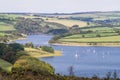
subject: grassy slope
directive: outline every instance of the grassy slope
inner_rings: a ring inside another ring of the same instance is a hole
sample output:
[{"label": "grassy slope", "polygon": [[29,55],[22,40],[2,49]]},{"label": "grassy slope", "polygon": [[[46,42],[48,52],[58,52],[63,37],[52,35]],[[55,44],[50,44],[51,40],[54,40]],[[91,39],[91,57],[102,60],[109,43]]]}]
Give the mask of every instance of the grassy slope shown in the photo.
[{"label": "grassy slope", "polygon": [[59,52],[61,51],[55,51],[55,53],[51,53],[43,51],[39,48],[40,49],[30,48],[25,48],[25,51],[29,53],[26,53],[33,57],[39,58],[40,57],[45,57],[56,56],[60,56],[63,55]]},{"label": "grassy slope", "polygon": [[9,62],[2,60],[4,59],[0,59],[0,67],[3,71],[7,72],[11,72],[12,66],[12,64],[8,63]]},{"label": "grassy slope", "polygon": [[[60,56],[63,55],[59,52],[61,51],[55,51],[55,53],[51,53],[40,50],[42,49],[29,48],[25,48],[25,51],[28,52],[26,53],[32,57],[38,58],[43,57],[47,57],[56,56]],[[9,72],[11,72],[12,66],[13,65],[8,62],[2,59],[0,59],[0,69],[2,69],[2,71]]]}]

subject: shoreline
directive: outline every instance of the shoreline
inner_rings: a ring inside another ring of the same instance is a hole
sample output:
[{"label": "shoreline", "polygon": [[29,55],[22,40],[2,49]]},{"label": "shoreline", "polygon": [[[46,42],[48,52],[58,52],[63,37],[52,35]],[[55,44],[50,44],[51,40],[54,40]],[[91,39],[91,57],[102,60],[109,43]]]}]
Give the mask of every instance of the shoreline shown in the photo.
[{"label": "shoreline", "polygon": [[93,45],[91,45],[87,43],[74,43],[64,42],[66,43],[62,42],[60,43],[50,43],[51,45],[55,45],[68,46],[99,46],[112,47],[120,47],[120,43],[98,43],[95,45],[91,44]]},{"label": "shoreline", "polygon": [[29,55],[36,58],[51,57],[62,56],[63,54],[62,55],[61,51],[54,50],[56,51],[53,53],[46,52],[41,50],[42,49],[29,48],[25,48],[25,50],[27,53]]},{"label": "shoreline", "polygon": [[27,38],[25,37],[20,37],[16,39],[12,39],[8,41],[8,43],[15,42],[18,40],[25,40]]}]

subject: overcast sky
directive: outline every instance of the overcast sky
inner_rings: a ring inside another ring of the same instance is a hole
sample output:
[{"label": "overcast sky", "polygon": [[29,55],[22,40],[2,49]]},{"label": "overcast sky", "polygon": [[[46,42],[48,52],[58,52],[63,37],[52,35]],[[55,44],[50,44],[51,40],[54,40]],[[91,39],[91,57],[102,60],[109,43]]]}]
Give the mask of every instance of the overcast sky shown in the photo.
[{"label": "overcast sky", "polygon": [[0,0],[0,12],[31,12],[46,13],[64,13],[79,12],[95,11],[120,11],[120,0]]}]

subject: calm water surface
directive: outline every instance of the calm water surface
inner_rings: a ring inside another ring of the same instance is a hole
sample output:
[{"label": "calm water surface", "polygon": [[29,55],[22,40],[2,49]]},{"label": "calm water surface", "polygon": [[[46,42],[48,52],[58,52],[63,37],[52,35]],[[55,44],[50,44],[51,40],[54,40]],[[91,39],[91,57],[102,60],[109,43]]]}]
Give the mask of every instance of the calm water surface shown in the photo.
[{"label": "calm water surface", "polygon": [[[56,73],[59,73],[63,75],[68,75],[69,73],[68,68],[71,66],[73,66],[73,68],[75,75],[79,76],[83,76],[90,77],[94,75],[95,74],[100,77],[105,77],[107,72],[114,72],[114,70],[116,70],[119,76],[120,74],[120,47],[99,47],[91,46],[93,47],[73,46],[59,46],[61,45],[53,46],[52,44],[52,47],[56,50],[61,50],[63,55],[63,56],[56,57],[40,58],[39,59],[49,63],[55,68]],[[26,38],[28,39],[22,40],[18,40],[15,42],[21,43],[23,44],[27,42],[31,42],[35,45],[49,45],[48,42],[48,40],[53,36],[48,35],[44,35],[40,34],[41,35],[31,35]]]}]

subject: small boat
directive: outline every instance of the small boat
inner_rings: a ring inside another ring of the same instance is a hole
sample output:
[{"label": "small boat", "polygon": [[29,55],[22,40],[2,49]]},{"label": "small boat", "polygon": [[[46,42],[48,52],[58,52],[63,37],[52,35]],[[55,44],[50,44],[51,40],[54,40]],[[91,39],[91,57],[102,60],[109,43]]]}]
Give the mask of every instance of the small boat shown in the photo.
[{"label": "small boat", "polygon": [[76,59],[78,56],[77,52],[75,55]]},{"label": "small boat", "polygon": [[93,53],[96,53],[95,49],[94,51],[93,49]]}]

